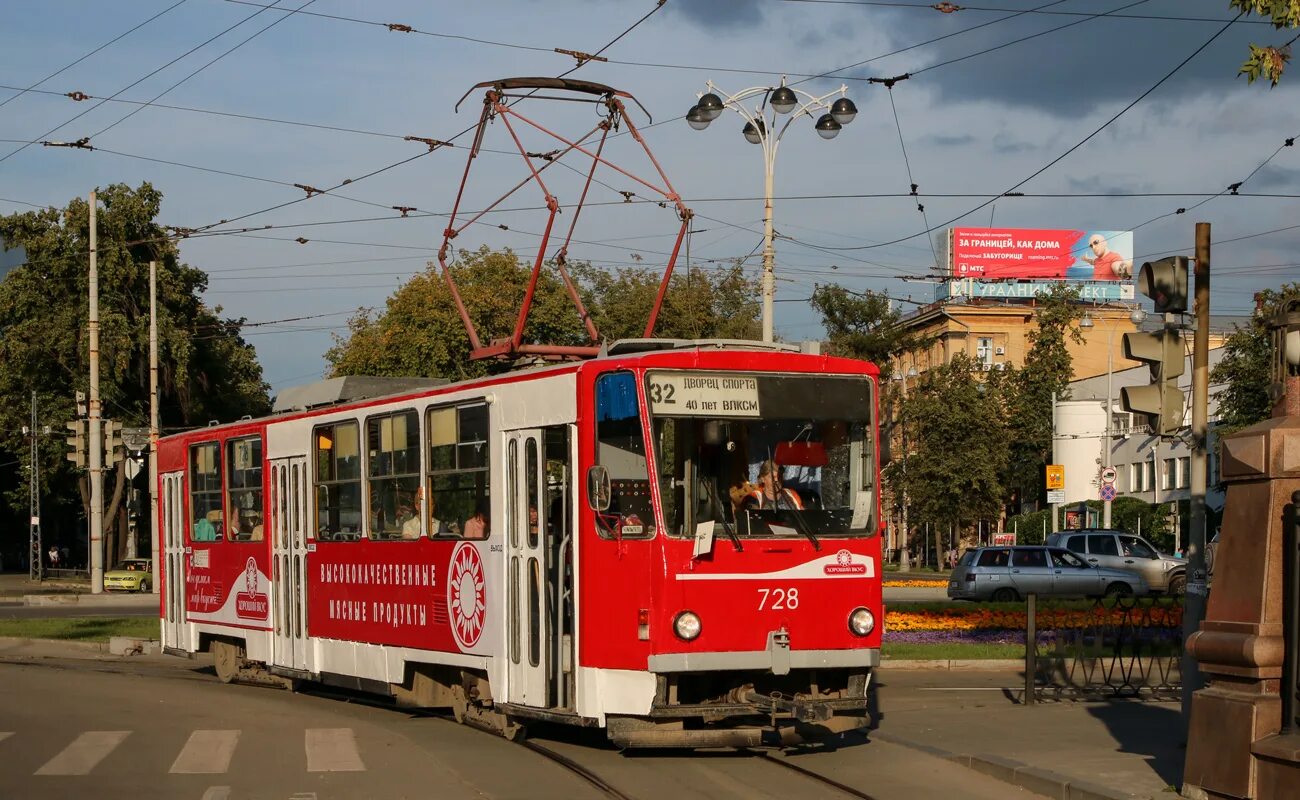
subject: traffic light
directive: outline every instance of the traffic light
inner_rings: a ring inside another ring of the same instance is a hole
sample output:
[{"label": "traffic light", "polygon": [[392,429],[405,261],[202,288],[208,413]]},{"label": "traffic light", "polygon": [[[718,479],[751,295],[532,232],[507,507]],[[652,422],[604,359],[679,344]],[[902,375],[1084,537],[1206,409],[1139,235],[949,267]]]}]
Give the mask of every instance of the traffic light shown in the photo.
[{"label": "traffic light", "polygon": [[1153,262],[1142,263],[1138,278],[1138,287],[1143,294],[1152,299],[1155,313],[1184,313],[1188,306],[1188,258],[1184,256],[1173,256]]},{"label": "traffic light", "polygon": [[104,467],[108,469],[123,458],[123,444],[121,435],[122,427],[120,422],[104,419],[103,424]]},{"label": "traffic light", "polygon": [[86,466],[87,449],[86,444],[86,423],[83,419],[66,422],[65,426],[71,433],[65,438],[69,449],[66,455],[67,459],[79,468]]},{"label": "traffic light", "polygon": [[1153,433],[1164,436],[1173,435],[1184,423],[1184,395],[1178,384],[1178,378],[1185,370],[1183,339],[1178,329],[1166,328],[1156,333],[1130,332],[1123,335],[1123,351],[1126,358],[1148,363],[1153,381],[1149,386],[1121,387],[1121,405],[1127,411],[1145,415]]}]

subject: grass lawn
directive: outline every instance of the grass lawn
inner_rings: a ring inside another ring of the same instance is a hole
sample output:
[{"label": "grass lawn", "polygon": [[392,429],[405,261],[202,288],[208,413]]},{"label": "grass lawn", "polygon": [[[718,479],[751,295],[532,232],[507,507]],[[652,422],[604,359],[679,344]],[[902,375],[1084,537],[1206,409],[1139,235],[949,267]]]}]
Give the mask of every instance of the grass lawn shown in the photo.
[{"label": "grass lawn", "polygon": [[0,620],[0,637],[16,637],[94,642],[107,642],[112,636],[123,636],[156,639],[159,634],[159,622],[158,618],[142,617],[117,618],[113,617],[70,617],[64,618],[16,619]]},{"label": "grass lawn", "polygon": [[934,660],[965,659],[1022,659],[1025,654],[1025,646],[1017,644],[991,644],[969,643],[937,644],[890,643],[886,641],[882,648],[882,657],[886,663],[891,659]]}]

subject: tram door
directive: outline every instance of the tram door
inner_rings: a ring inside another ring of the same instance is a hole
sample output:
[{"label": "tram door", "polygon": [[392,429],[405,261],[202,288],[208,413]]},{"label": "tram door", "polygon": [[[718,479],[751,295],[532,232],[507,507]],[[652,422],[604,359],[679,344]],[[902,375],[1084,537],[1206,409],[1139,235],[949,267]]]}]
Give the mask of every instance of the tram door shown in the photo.
[{"label": "tram door", "polygon": [[166,591],[164,601],[163,646],[185,651],[191,650],[185,616],[185,602],[186,584],[184,568],[186,557],[184,542],[184,531],[186,518],[183,505],[183,472],[178,472],[161,475],[162,489],[162,552]]},{"label": "tram door", "polygon": [[307,655],[306,587],[307,583],[306,544],[306,458],[297,457],[272,461],[272,485],[274,512],[272,559],[272,580],[274,595],[274,664],[301,670],[308,670]]},{"label": "tram door", "polygon": [[545,604],[547,565],[544,523],[544,459],[541,428],[507,432],[507,468],[506,517],[508,568],[508,702],[540,707],[548,706],[547,667],[549,660],[549,629],[545,615]]},{"label": "tram door", "polygon": [[507,433],[508,484],[506,494],[506,526],[509,582],[509,612],[508,635],[509,680],[507,694],[510,702],[540,707],[573,707],[573,639],[575,607],[572,576],[574,538],[572,534],[572,480],[576,441],[572,424]]}]

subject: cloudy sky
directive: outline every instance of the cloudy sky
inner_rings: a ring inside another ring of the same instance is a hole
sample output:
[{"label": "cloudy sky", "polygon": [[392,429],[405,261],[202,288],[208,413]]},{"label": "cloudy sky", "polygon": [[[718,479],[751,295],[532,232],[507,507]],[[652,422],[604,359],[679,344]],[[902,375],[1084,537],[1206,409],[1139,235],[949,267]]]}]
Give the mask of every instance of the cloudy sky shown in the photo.
[{"label": "cloudy sky", "polygon": [[[805,301],[818,282],[885,291],[902,300],[930,301],[935,261],[927,229],[954,224],[1135,231],[1137,257],[1190,249],[1197,220],[1214,224],[1214,313],[1246,313],[1254,291],[1300,277],[1300,152],[1282,142],[1300,133],[1300,72],[1276,90],[1235,77],[1249,42],[1277,44],[1289,38],[1247,17],[1229,26],[1228,0],[986,0],[946,15],[921,2],[791,2],[787,0],[668,0],[664,6],[574,75],[635,94],[653,119],[631,112],[675,187],[697,213],[691,262],[743,258],[757,272],[764,173],[759,149],[741,138],[742,118],[730,112],[700,133],[680,119],[710,78],[726,94],[787,79],[817,96],[845,86],[862,113],[834,141],[822,141],[807,118],[794,121],[783,138],[776,165],[777,331],[788,339],[815,337],[820,327]],[[476,122],[481,90],[453,109],[474,83],[507,76],[557,75],[575,64],[554,47],[593,53],[656,7],[654,0],[487,0],[473,4],[404,1],[284,0],[273,9],[229,0],[9,0],[0,47],[0,214],[59,204],[98,185],[149,180],[166,194],[162,223],[192,228],[243,217],[213,230],[272,225],[266,230],[186,240],[184,259],[212,274],[208,301],[255,322],[314,317],[249,329],[275,389],[320,377],[323,352],[357,306],[376,306],[433,256],[446,222],[451,207],[467,155],[463,146],[445,148],[361,179],[426,151],[404,135],[448,140]],[[677,227],[673,214],[651,203],[622,204],[618,191],[653,192],[620,173],[601,171],[569,253],[607,267],[663,264]],[[544,222],[537,190],[530,185],[456,239],[465,249],[487,244],[535,254]],[[495,124],[475,165],[462,209],[480,210],[526,174],[503,125]],[[598,121],[591,107],[532,100],[519,110],[565,137],[585,135]],[[618,136],[607,147],[611,159],[643,179],[655,174],[629,136]],[[582,163],[543,175],[563,206],[577,201]],[[71,141],[89,136],[96,151],[22,145],[33,140]],[[528,150],[547,151],[558,144],[525,126],[519,131]],[[306,196],[292,184],[326,188],[351,180],[339,195]],[[138,25],[142,26],[24,94],[17,94]],[[919,185],[925,218],[906,194],[912,181]],[[1100,129],[1096,135],[1028,182],[1018,185]],[[73,102],[67,91],[118,100]],[[890,89],[870,79],[911,75]],[[1213,197],[1249,176],[1237,195]],[[1015,186],[1026,195],[992,200]],[[403,219],[392,206],[420,209]]]}]

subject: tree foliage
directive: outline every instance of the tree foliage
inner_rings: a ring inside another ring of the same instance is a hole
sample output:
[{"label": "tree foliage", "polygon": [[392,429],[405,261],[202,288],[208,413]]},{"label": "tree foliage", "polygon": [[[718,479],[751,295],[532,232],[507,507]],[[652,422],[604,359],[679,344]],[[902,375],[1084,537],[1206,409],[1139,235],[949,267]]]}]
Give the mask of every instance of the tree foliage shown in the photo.
[{"label": "tree foliage", "polygon": [[944,530],[977,520],[999,517],[1004,495],[1002,474],[1009,455],[1007,430],[1000,396],[982,383],[980,364],[961,352],[948,363],[927,372],[909,392],[901,417],[906,445],[904,453],[887,467],[887,477],[901,499],[905,491],[912,520],[932,523]]},{"label": "tree foliage", "polygon": [[883,382],[891,377],[893,361],[900,353],[915,351],[927,347],[933,339],[919,336],[900,324],[902,313],[894,309],[888,296],[871,292],[855,293],[837,285],[818,286],[813,294],[811,306],[821,314],[831,351],[835,354],[870,361],[880,368]]},{"label": "tree foliage", "polygon": [[[1271,86],[1277,86],[1291,57],[1291,46],[1300,34],[1281,45],[1249,45],[1249,56],[1238,72],[1246,76],[1249,84],[1258,79],[1268,80]],[[1230,0],[1230,7],[1237,9],[1246,15],[1255,14],[1270,20],[1276,29],[1289,29],[1300,28],[1300,0]]]},{"label": "tree foliage", "polygon": [[1300,283],[1289,283],[1276,290],[1265,290],[1256,295],[1257,305],[1248,325],[1237,328],[1224,345],[1224,355],[1211,371],[1210,383],[1222,386],[1218,393],[1218,416],[1222,434],[1268,419],[1273,406],[1268,393],[1273,357],[1268,322],[1287,302],[1300,299]]},{"label": "tree foliage", "polygon": [[[326,354],[334,375],[423,376],[462,379],[480,376],[510,366],[497,361],[469,361],[470,343],[445,280],[432,265],[393,293],[382,312],[364,309],[349,322],[349,329]],[[759,329],[756,285],[737,265],[712,271],[695,268],[674,274],[654,333],[655,337],[756,339]],[[458,290],[483,343],[512,333],[531,269],[509,250],[484,249],[461,253],[451,268]],[[606,271],[577,262],[568,266],[587,310],[605,341],[642,336],[662,275],[649,268]],[[591,342],[564,285],[552,269],[542,269],[524,335],[525,342],[581,346]]]},{"label": "tree foliage", "polygon": [[1014,504],[1041,499],[1045,490],[1044,467],[1052,457],[1053,413],[1052,398],[1068,399],[1068,386],[1073,374],[1072,361],[1068,348],[1068,342],[1081,343],[1083,340],[1076,323],[1083,316],[1076,289],[1058,284],[1051,292],[1040,294],[1037,299],[1035,327],[1027,334],[1030,345],[1023,367],[1000,374],[992,373],[999,395],[1005,398],[1011,450],[1003,480],[1011,492]]},{"label": "tree foliage", "polygon": [[[104,415],[130,427],[148,424],[149,260],[158,261],[158,297],[160,418],[165,429],[269,411],[268,394],[253,348],[240,338],[242,321],[222,318],[220,308],[210,308],[201,299],[208,276],[180,261],[176,248],[155,220],[163,195],[146,182],[136,189],[118,183],[99,191],[98,250],[100,329],[100,390]],[[52,208],[0,217],[0,237],[10,246],[23,246],[29,259],[0,283],[0,461],[28,462],[28,444],[20,429],[29,424],[32,393],[36,394],[40,422],[62,436],[63,422],[75,418],[74,392],[89,390],[88,302],[89,204],[79,197],[62,209]],[[64,458],[62,438],[47,437],[42,447],[43,496],[68,504],[74,503],[76,475]],[[3,503],[12,514],[26,517],[27,502],[25,477],[9,473],[2,475]]]}]

